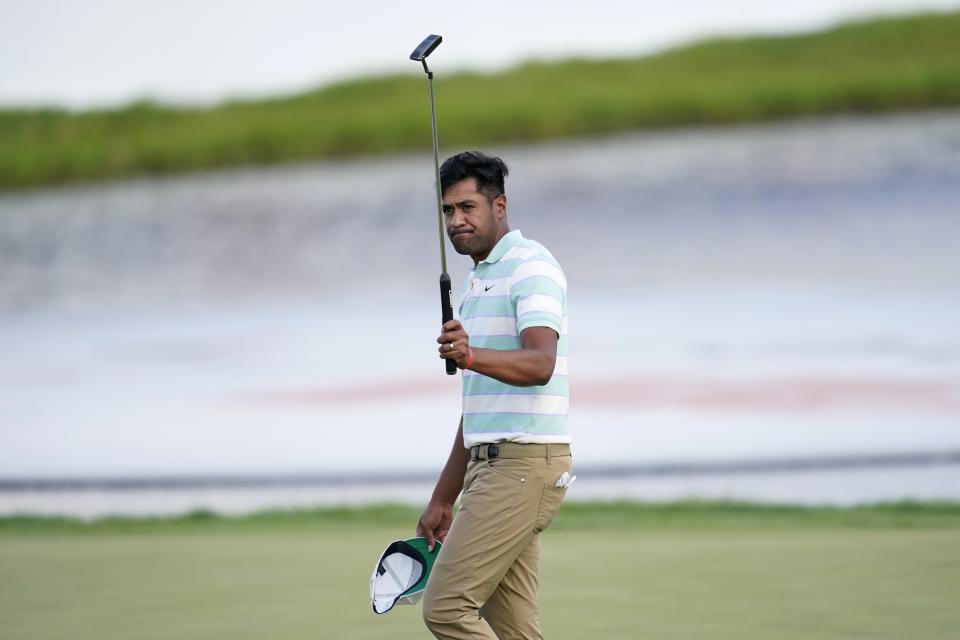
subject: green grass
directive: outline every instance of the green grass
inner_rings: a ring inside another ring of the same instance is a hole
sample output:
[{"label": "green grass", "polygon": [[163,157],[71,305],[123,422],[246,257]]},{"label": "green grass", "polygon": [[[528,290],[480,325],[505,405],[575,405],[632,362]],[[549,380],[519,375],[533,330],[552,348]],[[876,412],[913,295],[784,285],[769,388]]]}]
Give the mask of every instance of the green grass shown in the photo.
[{"label": "green grass", "polygon": [[[847,507],[812,507],[731,502],[683,501],[660,503],[643,503],[627,501],[593,502],[572,501],[566,502],[552,529],[589,530],[669,530],[791,528],[849,528],[853,529],[960,528],[960,503],[907,501]],[[339,531],[380,527],[408,528],[418,518],[418,510],[405,506],[386,504],[358,507],[328,507],[296,511],[265,511],[243,516],[221,516],[204,510],[177,517],[104,517],[90,520],[62,517],[21,515],[0,517],[0,535],[63,535],[190,533],[264,533],[316,531]]]},{"label": "green grass", "polygon": [[[509,141],[531,141],[678,125],[735,123],[843,112],[863,113],[960,106],[960,12],[864,21],[806,35],[712,40],[636,59],[578,60],[527,64],[495,74],[441,72],[436,84],[441,145],[450,150]],[[54,109],[0,111],[0,189],[132,175],[192,171],[218,167],[373,154],[430,148],[426,84],[421,72],[411,74],[358,79],[279,99],[231,102],[210,108],[172,108],[143,101],[118,110],[71,112]]]},{"label": "green grass", "polygon": [[[955,638],[960,619],[960,505],[907,503],[852,509],[805,509],[714,503],[647,505],[570,503],[545,536],[540,599],[545,636],[552,639],[676,638],[816,640],[826,638]],[[157,520],[103,520],[88,524],[40,519],[4,519],[0,537],[0,618],[5,640],[71,637],[75,639],[225,638],[426,638],[417,607],[400,607],[384,617],[371,614],[367,598],[367,580],[377,555],[389,540],[410,534],[416,512],[406,507],[263,514],[244,518],[205,516]]]}]

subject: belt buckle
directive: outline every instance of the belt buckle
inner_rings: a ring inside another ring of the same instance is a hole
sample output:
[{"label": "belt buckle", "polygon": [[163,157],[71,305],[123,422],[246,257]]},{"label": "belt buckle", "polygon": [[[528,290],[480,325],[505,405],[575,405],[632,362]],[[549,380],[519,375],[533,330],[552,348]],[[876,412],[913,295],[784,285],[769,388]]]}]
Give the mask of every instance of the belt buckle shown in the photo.
[{"label": "belt buckle", "polygon": [[[473,462],[499,457],[499,448],[495,445],[478,445],[473,447],[471,453],[471,461]],[[481,456],[481,451],[485,454]]]}]

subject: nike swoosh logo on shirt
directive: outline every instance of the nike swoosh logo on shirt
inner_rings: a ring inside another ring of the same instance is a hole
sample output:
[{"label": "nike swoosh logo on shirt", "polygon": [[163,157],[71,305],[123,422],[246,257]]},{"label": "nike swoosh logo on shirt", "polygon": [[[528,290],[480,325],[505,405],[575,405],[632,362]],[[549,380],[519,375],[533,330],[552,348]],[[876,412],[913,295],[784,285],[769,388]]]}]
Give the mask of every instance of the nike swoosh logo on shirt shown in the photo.
[{"label": "nike swoosh logo on shirt", "polygon": [[494,287],[496,285],[488,285],[490,286],[486,286],[484,290],[486,291],[484,292],[488,291]]}]

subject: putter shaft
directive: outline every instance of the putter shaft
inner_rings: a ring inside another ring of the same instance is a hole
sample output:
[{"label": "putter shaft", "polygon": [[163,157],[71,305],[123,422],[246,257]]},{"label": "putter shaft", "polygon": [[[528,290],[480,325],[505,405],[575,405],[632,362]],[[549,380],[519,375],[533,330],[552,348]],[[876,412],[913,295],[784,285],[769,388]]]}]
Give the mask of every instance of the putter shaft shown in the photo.
[{"label": "putter shaft", "polygon": [[[433,81],[433,74],[429,69],[426,62],[426,58],[440,43],[442,38],[438,35],[431,34],[416,48],[409,58],[421,62],[428,79],[431,115],[432,140],[435,174],[435,184],[441,263],[440,285],[442,320],[444,324],[453,319],[451,282],[446,266],[445,240],[439,165],[439,149]],[[451,375],[457,374],[457,363],[448,357],[445,361],[446,374]]]},{"label": "putter shaft", "polygon": [[[444,229],[442,207],[442,196],[440,182],[438,139],[435,104],[433,85],[433,73],[428,70],[427,73],[429,88],[431,112],[432,136],[435,171],[435,185],[437,208],[441,263],[441,273],[447,273],[445,252]],[[426,69],[426,64],[424,59],[423,64]]]}]

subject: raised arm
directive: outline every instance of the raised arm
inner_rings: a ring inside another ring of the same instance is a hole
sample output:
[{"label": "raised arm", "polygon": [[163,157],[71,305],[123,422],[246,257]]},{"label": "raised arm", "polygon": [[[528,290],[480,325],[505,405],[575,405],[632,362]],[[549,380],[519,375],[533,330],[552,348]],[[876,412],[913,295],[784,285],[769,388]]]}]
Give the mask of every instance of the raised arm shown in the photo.
[{"label": "raised arm", "polygon": [[[540,326],[527,327],[520,333],[521,349],[511,350],[468,348],[469,337],[459,321],[453,320],[443,325],[443,332],[436,341],[440,344],[440,357],[454,360],[459,368],[463,368],[469,364],[469,369],[513,386],[536,386],[548,384],[555,368],[558,337],[556,332],[551,328]],[[468,362],[471,350],[473,355],[472,362]]]}]

